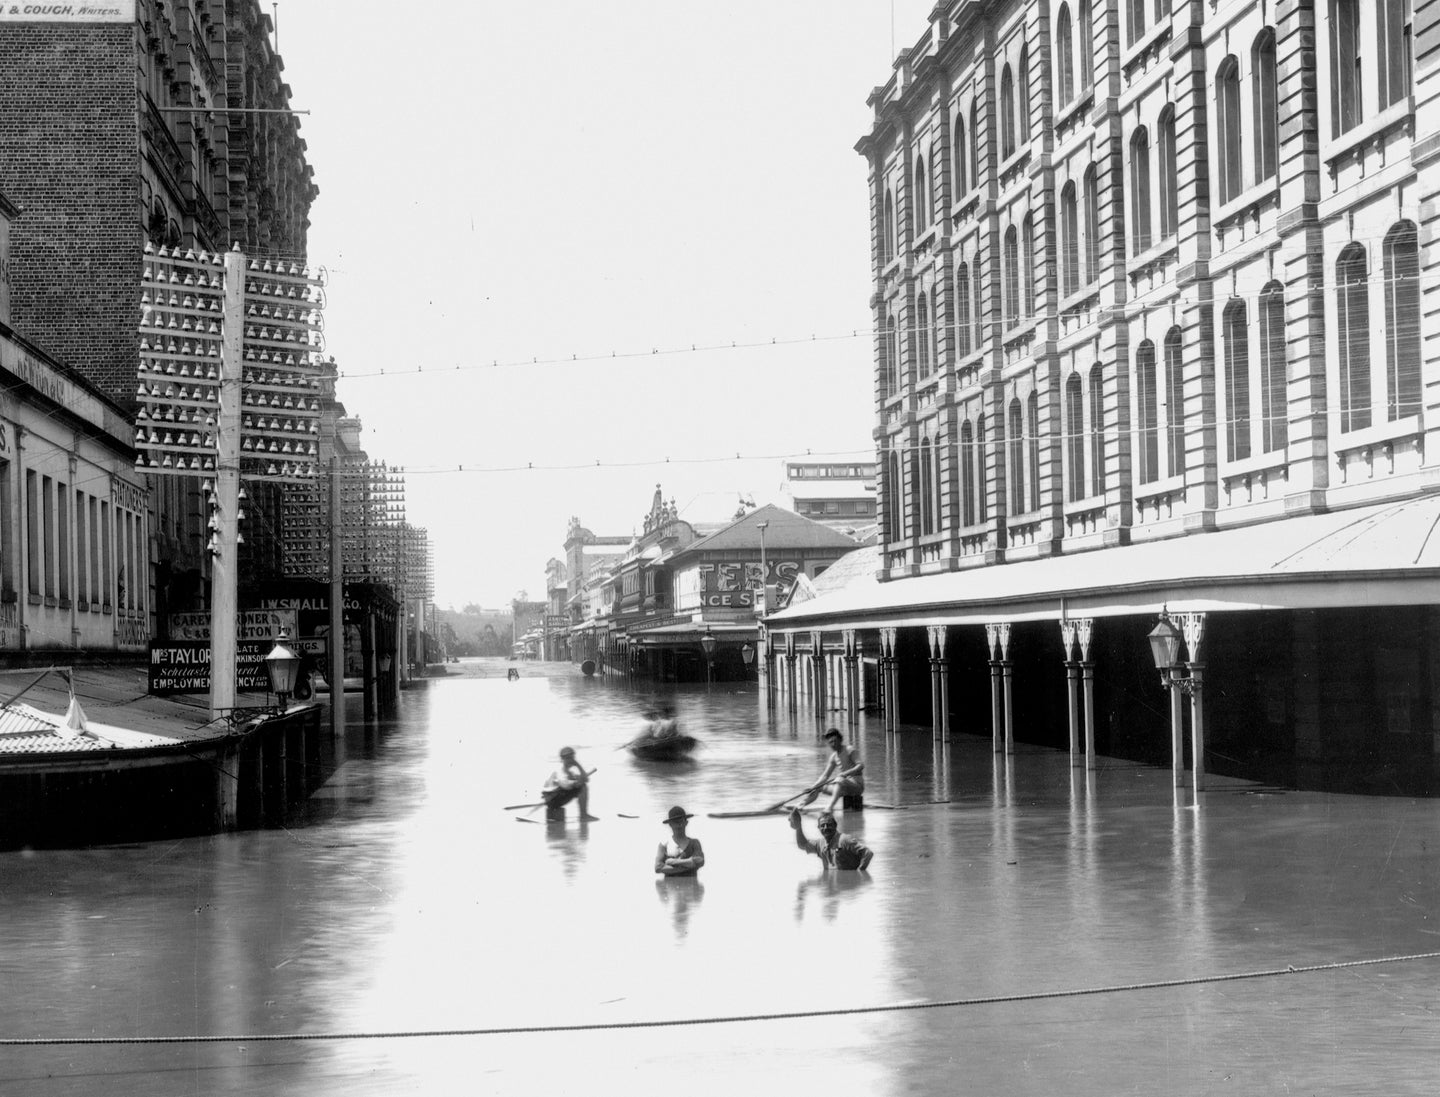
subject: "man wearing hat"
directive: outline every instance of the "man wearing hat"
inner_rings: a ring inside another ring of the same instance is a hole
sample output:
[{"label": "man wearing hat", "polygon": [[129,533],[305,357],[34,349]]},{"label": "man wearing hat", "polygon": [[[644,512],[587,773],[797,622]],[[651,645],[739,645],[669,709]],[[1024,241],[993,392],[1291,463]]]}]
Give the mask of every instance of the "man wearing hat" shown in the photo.
[{"label": "man wearing hat", "polygon": [[574,749],[566,746],[559,751],[561,767],[550,775],[540,793],[546,805],[547,820],[564,820],[564,806],[573,799],[577,799],[582,820],[593,821],[597,818],[588,813],[588,772],[577,762]]},{"label": "man wearing hat", "polygon": [[671,835],[668,841],[659,844],[655,861],[655,871],[666,876],[695,876],[706,861],[700,841],[686,834],[687,821],[693,816],[679,806],[673,806],[663,821],[671,828]]}]

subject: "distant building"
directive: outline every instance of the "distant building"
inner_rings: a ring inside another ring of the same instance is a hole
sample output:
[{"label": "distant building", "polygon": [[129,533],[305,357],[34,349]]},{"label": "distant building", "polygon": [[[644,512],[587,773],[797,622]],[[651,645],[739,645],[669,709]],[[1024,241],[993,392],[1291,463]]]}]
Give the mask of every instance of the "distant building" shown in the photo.
[{"label": "distant building", "polygon": [[786,463],[786,480],[781,489],[795,513],[847,532],[859,533],[876,524],[878,463],[870,462],[791,461]]}]

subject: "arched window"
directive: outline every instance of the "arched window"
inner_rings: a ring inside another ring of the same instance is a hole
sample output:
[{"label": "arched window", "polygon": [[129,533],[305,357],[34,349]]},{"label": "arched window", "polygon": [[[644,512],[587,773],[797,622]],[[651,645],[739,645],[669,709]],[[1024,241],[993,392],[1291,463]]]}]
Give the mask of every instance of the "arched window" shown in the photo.
[{"label": "arched window", "polygon": [[1279,134],[1276,42],[1274,30],[1267,27],[1257,38],[1252,54],[1252,90],[1255,138],[1255,175],[1257,183],[1274,177],[1277,171]]},{"label": "arched window", "polygon": [[973,526],[977,521],[976,494],[976,460],[974,430],[968,418],[962,425],[960,434],[961,494],[961,504],[962,508],[961,521],[964,526]]},{"label": "arched window", "polygon": [[973,281],[974,291],[974,307],[973,311],[974,327],[974,347],[977,351],[982,347],[985,337],[984,319],[985,307],[982,262],[977,252],[974,263]]},{"label": "arched window", "polygon": [[1092,15],[1091,0],[1079,0],[1079,40],[1081,87],[1088,88],[1094,85],[1094,32]]},{"label": "arched window", "polygon": [[1360,38],[1360,10],[1363,0],[1330,0],[1330,38],[1332,70],[1331,106],[1332,110],[1332,135],[1337,136],[1348,131],[1363,120],[1361,43]]},{"label": "arched window", "polygon": [[977,520],[981,523],[988,522],[988,489],[989,485],[988,470],[989,459],[986,418],[982,413],[977,418],[975,455]]},{"label": "arched window", "polygon": [[1021,241],[1022,255],[1020,271],[1021,287],[1021,306],[1026,317],[1033,316],[1036,310],[1037,281],[1035,277],[1035,257],[1037,249],[1036,232],[1036,225],[1032,214],[1027,213],[1022,223]]},{"label": "arched window", "polygon": [[1159,229],[1161,239],[1169,239],[1178,233],[1178,161],[1176,149],[1175,114],[1173,106],[1167,105],[1161,112],[1157,132],[1160,179],[1159,204]]},{"label": "arched window", "polygon": [[928,437],[921,440],[919,451],[919,474],[920,532],[924,535],[935,533],[935,519],[933,505],[933,478],[932,447]]},{"label": "arched window", "polygon": [[1101,237],[1100,230],[1098,179],[1097,170],[1093,165],[1086,169],[1083,179],[1085,253],[1085,275],[1087,285],[1096,282],[1100,276]]},{"label": "arched window", "polygon": [[1055,34],[1057,65],[1057,89],[1059,100],[1059,106],[1064,107],[1074,98],[1074,47],[1070,13],[1068,4],[1062,3],[1055,23]]},{"label": "arched window", "polygon": [[1175,476],[1185,472],[1185,441],[1182,336],[1180,328],[1176,325],[1167,333],[1164,344],[1166,387],[1167,458],[1168,475]]},{"label": "arched window", "polygon": [[1010,66],[1006,64],[1003,69],[1000,86],[1000,111],[1001,161],[1008,160],[1016,152],[1015,119],[1015,103],[1014,80]]},{"label": "arched window", "polygon": [[931,208],[930,193],[928,187],[925,163],[923,154],[917,154],[915,161],[914,176],[914,188],[915,222],[918,230],[922,231],[928,226]]},{"label": "arched window", "polygon": [[1143,485],[1159,480],[1159,404],[1157,386],[1155,349],[1152,341],[1146,340],[1139,345],[1136,358],[1136,389],[1138,444],[1137,450],[1138,482]]},{"label": "arched window", "polygon": [[890,397],[898,393],[900,386],[900,365],[897,324],[893,313],[888,316],[885,341],[886,383],[887,387],[886,396]]},{"label": "arched window", "polygon": [[957,264],[955,279],[955,291],[954,296],[957,312],[955,329],[956,333],[957,357],[963,358],[969,355],[972,349],[971,312],[970,295],[971,291],[968,265],[963,261]]},{"label": "arched window", "polygon": [[1217,168],[1218,200],[1223,204],[1239,196],[1243,188],[1240,86],[1238,60],[1232,55],[1225,58],[1216,73]]},{"label": "arched window", "polygon": [[1090,495],[1101,496],[1105,490],[1104,474],[1105,450],[1104,386],[1101,367],[1097,364],[1091,368],[1089,375],[1089,413],[1090,465]]},{"label": "arched window", "polygon": [[924,378],[931,372],[931,334],[930,313],[927,299],[923,290],[917,294],[914,328],[912,334],[915,349],[913,356],[917,369],[917,377]]},{"label": "arched window", "polygon": [[940,458],[943,447],[940,443],[940,438],[936,437],[935,444],[930,451],[930,492],[934,497],[930,503],[930,510],[934,517],[935,532],[939,533],[945,526],[945,479],[941,472]]},{"label": "arched window", "polygon": [[1377,24],[1378,106],[1382,110],[1408,97],[1412,92],[1412,22],[1410,0],[1377,0]]},{"label": "arched window", "polygon": [[1067,498],[1071,503],[1084,499],[1086,490],[1084,404],[1081,379],[1079,373],[1072,373],[1067,380],[1065,390],[1066,455],[1068,470]]},{"label": "arched window", "polygon": [[1226,412],[1226,457],[1232,461],[1247,459],[1251,453],[1251,425],[1247,310],[1243,301],[1235,300],[1226,306],[1223,315],[1224,377]]},{"label": "arched window", "polygon": [[1288,406],[1286,386],[1287,377],[1284,302],[1283,288],[1277,283],[1272,283],[1261,295],[1259,307],[1259,328],[1262,452],[1282,451],[1288,442]]},{"label": "arched window", "polygon": [[1005,322],[1007,326],[1017,323],[1020,317],[1020,270],[1018,237],[1016,228],[1012,225],[1006,231],[1004,237],[1004,275],[1005,281],[1004,296]]},{"label": "arched window", "polygon": [[1075,183],[1070,181],[1063,186],[1060,199],[1061,243],[1062,296],[1068,297],[1080,290],[1079,274],[1079,252],[1081,244],[1078,229],[1078,214]]},{"label": "arched window", "polygon": [[1151,245],[1150,176],[1150,148],[1147,130],[1144,126],[1137,128],[1130,142],[1131,164],[1132,251],[1137,255],[1149,249]]},{"label": "arched window", "polygon": [[980,110],[978,98],[972,103],[970,121],[970,163],[971,175],[970,182],[972,189],[980,185],[983,160],[981,153],[981,143]]},{"label": "arched window", "polygon": [[1009,466],[1007,471],[1010,479],[1010,514],[1015,515],[1026,511],[1025,470],[1024,466],[1025,448],[1023,433],[1024,418],[1019,398],[1012,398],[1008,408],[1007,421]]},{"label": "arched window", "polygon": [[953,200],[958,201],[968,192],[969,186],[966,167],[967,141],[965,123],[963,117],[957,113],[954,132],[953,150],[954,160],[954,191]]},{"label": "arched window", "polygon": [[1352,243],[1342,251],[1337,263],[1337,324],[1339,368],[1338,375],[1341,432],[1364,429],[1371,425],[1370,339],[1368,309],[1367,259],[1363,247]]},{"label": "arched window", "polygon": [[884,198],[883,223],[881,227],[882,245],[882,260],[886,265],[895,258],[895,212],[893,192],[887,186]]},{"label": "arched window", "polygon": [[953,337],[942,340],[942,331],[943,321],[940,286],[937,284],[931,288],[931,326],[929,335],[931,350],[931,357],[934,369],[939,370],[944,363],[942,356],[942,345],[953,346]]},{"label": "arched window", "polygon": [[903,538],[904,522],[903,485],[901,460],[898,452],[892,449],[888,456],[886,481],[884,485],[885,495],[883,502],[886,508],[886,520],[887,542],[897,543]]},{"label": "arched window", "polygon": [[1026,412],[1027,442],[1026,446],[1028,466],[1029,508],[1031,512],[1040,510],[1040,449],[1039,404],[1037,393],[1032,392],[1028,398]]},{"label": "arched window", "polygon": [[1125,0],[1126,16],[1126,45],[1133,45],[1144,35],[1146,28],[1146,13],[1145,8],[1148,0]]},{"label": "arched window", "polygon": [[1019,65],[1019,139],[1022,144],[1028,144],[1031,139],[1031,111],[1032,107],[1031,88],[1031,76],[1028,49],[1027,45],[1022,47]]},{"label": "arched window", "polygon": [[1387,386],[1387,413],[1390,420],[1417,415],[1421,409],[1421,341],[1420,336],[1421,296],[1417,228],[1411,221],[1401,221],[1386,235],[1383,254],[1386,318]]},{"label": "arched window", "polygon": [[909,479],[906,503],[907,524],[906,533],[910,535],[916,535],[920,533],[922,491],[920,460],[920,453],[918,447],[912,447],[909,452],[908,466],[909,472]]}]

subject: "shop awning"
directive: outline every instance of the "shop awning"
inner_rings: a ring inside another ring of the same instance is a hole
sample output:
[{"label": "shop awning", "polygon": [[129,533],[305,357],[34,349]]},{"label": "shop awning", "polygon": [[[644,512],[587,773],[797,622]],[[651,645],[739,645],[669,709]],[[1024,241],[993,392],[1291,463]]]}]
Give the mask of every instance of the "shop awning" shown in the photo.
[{"label": "shop awning", "polygon": [[1331,608],[1351,606],[1440,604],[1440,493],[1410,499],[1164,540],[881,583],[866,577],[766,618],[766,626],[777,630],[940,624],[982,624],[988,621],[1057,620],[1062,617],[1098,617],[1156,613],[1164,605],[1177,612]]}]

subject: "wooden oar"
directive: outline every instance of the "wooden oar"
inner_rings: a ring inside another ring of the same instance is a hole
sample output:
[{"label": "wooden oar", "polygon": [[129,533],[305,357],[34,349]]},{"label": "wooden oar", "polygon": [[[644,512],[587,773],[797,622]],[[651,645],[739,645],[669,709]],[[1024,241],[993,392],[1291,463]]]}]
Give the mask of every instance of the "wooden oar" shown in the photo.
[{"label": "wooden oar", "polygon": [[824,787],[824,783],[818,784],[802,790],[767,808],[755,811],[708,813],[709,818],[735,818],[756,817],[770,815],[777,813],[793,800]]},{"label": "wooden oar", "polygon": [[[543,800],[537,803],[525,803],[504,806],[502,810],[509,810],[531,809],[540,807],[545,805],[546,801]],[[598,766],[585,771],[587,779],[597,771]]]}]

